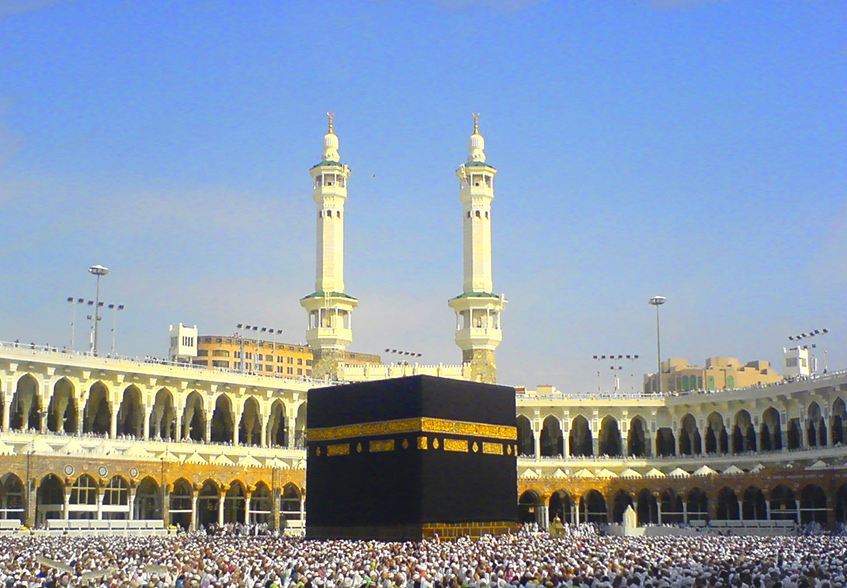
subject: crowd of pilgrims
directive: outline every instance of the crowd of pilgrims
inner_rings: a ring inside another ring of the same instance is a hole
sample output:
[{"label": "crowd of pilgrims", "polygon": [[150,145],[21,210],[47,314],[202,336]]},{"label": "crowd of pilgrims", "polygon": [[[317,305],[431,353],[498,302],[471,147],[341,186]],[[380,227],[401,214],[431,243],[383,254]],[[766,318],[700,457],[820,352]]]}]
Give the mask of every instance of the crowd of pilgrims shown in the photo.
[{"label": "crowd of pilgrims", "polygon": [[563,538],[522,530],[516,534],[450,541],[394,542],[332,540],[313,541],[270,534],[252,535],[195,533],[166,536],[124,537],[53,537],[35,535],[3,537],[0,553],[0,588],[69,586],[157,588],[193,587],[362,588],[844,588],[847,563],[847,538],[840,536],[722,537],[716,536],[635,538],[604,536],[588,525],[566,527]]}]

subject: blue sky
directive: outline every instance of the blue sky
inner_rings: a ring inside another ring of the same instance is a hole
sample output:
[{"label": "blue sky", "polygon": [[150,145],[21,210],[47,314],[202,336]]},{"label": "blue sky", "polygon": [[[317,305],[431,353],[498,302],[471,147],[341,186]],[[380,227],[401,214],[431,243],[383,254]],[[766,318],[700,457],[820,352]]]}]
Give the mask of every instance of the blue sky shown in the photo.
[{"label": "blue sky", "polygon": [[655,315],[646,300],[658,293],[669,298],[662,310],[662,354],[701,362],[711,355],[778,361],[788,335],[824,327],[829,369],[845,367],[847,283],[847,11],[842,0],[601,0],[382,0],[334,2],[251,0],[0,0],[0,276],[0,339],[69,344],[71,314],[66,296],[93,297],[95,280],[85,270],[96,262],[112,268],[103,285],[103,299],[128,306],[118,319],[118,352],[165,355],[168,323],[197,324],[204,334],[227,334],[241,321],[284,329],[286,342],[305,340],[306,316],[297,301],[314,286],[314,210],[308,168],[319,160],[327,110],[335,111],[342,158],[353,168],[347,210],[347,292],[359,298],[352,351],[377,352],[391,348],[420,352],[424,363],[457,363],[462,355],[453,342],[454,318],[445,301],[461,291],[461,218],[455,169],[465,160],[472,112],[479,111],[489,161],[499,169],[493,211],[495,289],[509,297],[498,361],[501,382],[516,385],[550,384],[578,393],[612,385],[607,365],[593,361],[593,354],[639,354],[644,358],[627,367],[624,387],[640,386],[640,375],[655,366]]}]

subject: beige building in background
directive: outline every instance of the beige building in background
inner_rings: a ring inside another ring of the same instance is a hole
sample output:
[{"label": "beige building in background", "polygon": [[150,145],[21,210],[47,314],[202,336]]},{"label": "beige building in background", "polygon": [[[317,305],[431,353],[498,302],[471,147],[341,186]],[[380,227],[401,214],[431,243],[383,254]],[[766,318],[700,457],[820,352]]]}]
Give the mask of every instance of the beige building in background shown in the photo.
[{"label": "beige building in background", "polygon": [[[711,357],[706,359],[705,367],[690,365],[687,358],[670,358],[661,363],[662,377],[662,390],[666,392],[677,392],[695,390],[717,390],[747,387],[762,384],[769,384],[781,382],[784,378],[772,369],[769,361],[757,360],[741,364],[737,358],[725,357]],[[658,392],[656,373],[644,375],[644,391],[648,393]]]},{"label": "beige building in background", "polygon": [[[271,376],[312,378],[313,350],[306,344],[301,343],[295,344],[234,336],[204,335],[197,338],[197,356],[191,360],[194,365],[236,370],[241,371],[243,354],[243,371]],[[344,364],[351,366],[382,366],[381,356],[377,355],[344,351]]]}]

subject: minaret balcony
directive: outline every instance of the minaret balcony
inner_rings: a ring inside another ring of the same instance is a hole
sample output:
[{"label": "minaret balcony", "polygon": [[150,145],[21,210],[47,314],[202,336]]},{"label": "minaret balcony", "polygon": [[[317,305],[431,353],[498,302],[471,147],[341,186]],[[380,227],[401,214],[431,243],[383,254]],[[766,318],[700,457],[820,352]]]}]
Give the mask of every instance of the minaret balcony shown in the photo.
[{"label": "minaret balcony", "polygon": [[353,329],[330,327],[319,327],[306,330],[306,339],[310,346],[315,347],[344,349],[352,343],[353,337]]},{"label": "minaret balcony", "polygon": [[456,331],[455,337],[455,341],[458,346],[463,349],[470,348],[484,348],[495,349],[502,340],[502,330],[495,327],[473,327],[471,328],[463,328]]}]

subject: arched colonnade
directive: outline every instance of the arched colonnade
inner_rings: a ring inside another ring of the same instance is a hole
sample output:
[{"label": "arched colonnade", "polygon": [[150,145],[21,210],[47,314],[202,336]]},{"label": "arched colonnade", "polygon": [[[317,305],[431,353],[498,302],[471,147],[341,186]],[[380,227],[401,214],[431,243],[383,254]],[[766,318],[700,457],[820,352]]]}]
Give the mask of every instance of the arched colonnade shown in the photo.
[{"label": "arched colonnade", "polygon": [[192,483],[182,476],[164,486],[151,475],[136,481],[117,475],[102,479],[86,472],[71,479],[52,472],[34,481],[30,494],[34,502],[28,513],[27,493],[20,477],[11,472],[0,477],[0,519],[17,519],[23,524],[33,524],[41,528],[54,519],[67,521],[80,519],[137,521],[154,520],[189,530],[204,526],[234,523],[252,524],[265,523],[274,528],[305,519],[305,492],[293,482],[285,483],[281,489],[273,489],[264,479],[253,484],[238,479],[225,483],[210,478],[198,483]]},{"label": "arched colonnade", "polygon": [[847,443],[847,404],[839,394],[831,401],[821,398],[805,401],[795,398],[788,406],[769,403],[758,408],[738,406],[721,410],[681,406],[674,407],[673,413],[666,405],[636,410],[620,410],[613,406],[579,412],[567,406],[557,412],[551,409],[534,412],[520,406],[517,420],[519,455],[536,458],[601,457],[660,457],[733,454],[805,449],[834,446]]},{"label": "arched colonnade", "polygon": [[3,431],[26,430],[47,433],[75,435],[92,434],[114,438],[161,439],[269,447],[302,448],[305,423],[305,401],[293,399],[287,391],[243,389],[237,393],[227,390],[216,391],[134,383],[118,383],[101,380],[83,382],[70,376],[48,378],[37,374],[24,373],[2,378],[2,402],[0,406],[0,425]]},{"label": "arched colonnade", "polygon": [[796,491],[787,484],[781,482],[767,488],[753,483],[739,488],[728,485],[719,485],[714,488],[695,485],[685,489],[647,487],[613,488],[605,492],[595,488],[579,490],[559,489],[547,494],[537,489],[529,488],[520,493],[519,504],[521,522],[534,522],[546,526],[557,519],[565,523],[622,523],[624,511],[630,506],[636,511],[638,524],[691,524],[695,522],[724,521],[791,521],[797,524],[818,523],[825,526],[831,523],[847,523],[847,482],[839,485],[829,494],[818,484],[811,482],[804,484]]}]

